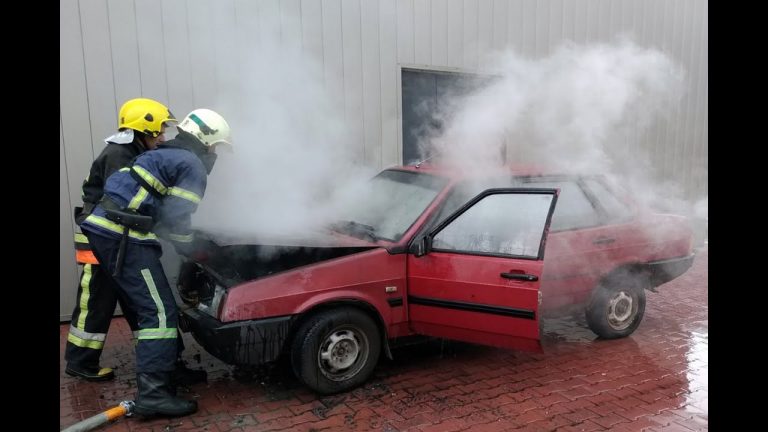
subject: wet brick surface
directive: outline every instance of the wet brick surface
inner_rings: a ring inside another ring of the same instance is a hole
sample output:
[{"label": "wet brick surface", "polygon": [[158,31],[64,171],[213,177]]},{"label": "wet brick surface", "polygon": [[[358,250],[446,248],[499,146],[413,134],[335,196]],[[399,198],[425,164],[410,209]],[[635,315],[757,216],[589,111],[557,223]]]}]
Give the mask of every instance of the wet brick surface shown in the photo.
[{"label": "wet brick surface", "polygon": [[[382,358],[372,377],[364,386],[346,393],[321,398],[296,382],[285,365],[253,373],[241,373],[205,353],[187,333],[185,359],[192,368],[203,368],[209,372],[209,383],[194,385],[181,395],[198,400],[200,410],[193,415],[175,419],[154,419],[122,418],[97,430],[115,432],[205,431],[214,432],[283,431],[338,431],[355,430],[445,432],[454,431],[488,432],[499,431],[681,431],[708,430],[708,255],[706,246],[699,251],[693,267],[685,275],[660,287],[659,293],[648,293],[645,318],[633,336],[618,340],[597,340],[580,314],[542,321],[544,354],[534,354],[447,341],[434,341],[394,350],[395,361]],[[106,383],[88,383],[65,375],[63,356],[68,324],[60,326],[60,426],[64,428],[135,396],[134,354],[129,329],[121,317],[113,320],[101,364],[116,368],[117,379]]]}]

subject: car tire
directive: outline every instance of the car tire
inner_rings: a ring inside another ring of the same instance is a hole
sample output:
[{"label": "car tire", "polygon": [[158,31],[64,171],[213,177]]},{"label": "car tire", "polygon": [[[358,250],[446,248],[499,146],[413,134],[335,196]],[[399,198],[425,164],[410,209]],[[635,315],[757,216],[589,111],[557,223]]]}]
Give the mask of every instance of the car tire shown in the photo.
[{"label": "car tire", "polygon": [[601,283],[595,291],[586,310],[586,320],[590,329],[600,337],[606,339],[622,338],[630,335],[636,330],[643,318],[646,304],[645,289],[648,285],[647,278],[638,274],[625,274],[623,278],[615,276]]},{"label": "car tire", "polygon": [[373,320],[362,311],[352,308],[344,308],[322,311],[312,316],[301,325],[293,338],[291,348],[291,362],[294,372],[303,383],[320,394],[332,394],[349,390],[365,382],[371,374],[377,363],[381,349],[381,338],[377,327]]}]

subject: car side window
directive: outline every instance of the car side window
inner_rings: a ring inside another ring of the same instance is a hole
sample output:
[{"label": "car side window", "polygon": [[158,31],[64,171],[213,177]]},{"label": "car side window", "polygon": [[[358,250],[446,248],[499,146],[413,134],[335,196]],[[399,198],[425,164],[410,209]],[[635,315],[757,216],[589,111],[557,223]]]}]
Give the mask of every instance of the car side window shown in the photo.
[{"label": "car side window", "polygon": [[588,188],[599,202],[606,212],[610,221],[618,221],[628,219],[632,214],[632,212],[626,204],[620,200],[602,183],[596,179],[586,179],[585,182]]},{"label": "car side window", "polygon": [[514,179],[502,178],[483,181],[485,182],[468,181],[458,184],[451,192],[437,215],[433,220],[433,224],[430,229],[440,223],[466,203],[481,192],[487,189],[497,187],[522,187],[521,181]]},{"label": "car side window", "polygon": [[557,205],[554,212],[550,229],[554,231],[565,230],[590,227],[599,225],[600,221],[599,215],[579,185],[572,181],[558,181],[546,182],[537,181],[527,183],[526,186],[532,187],[553,188],[560,189]]},{"label": "car side window", "polygon": [[486,196],[465,211],[434,236],[432,243],[432,250],[452,251],[476,254],[506,255],[536,259],[539,255],[539,250],[544,229],[553,196],[548,194],[516,194],[500,193]]}]

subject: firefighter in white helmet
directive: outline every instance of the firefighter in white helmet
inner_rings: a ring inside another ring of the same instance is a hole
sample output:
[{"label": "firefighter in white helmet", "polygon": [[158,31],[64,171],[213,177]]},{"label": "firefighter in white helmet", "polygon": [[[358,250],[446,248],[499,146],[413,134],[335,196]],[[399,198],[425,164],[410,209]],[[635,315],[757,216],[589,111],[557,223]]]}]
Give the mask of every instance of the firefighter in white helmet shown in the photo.
[{"label": "firefighter in white helmet", "polygon": [[197,403],[177,397],[172,377],[177,353],[178,308],[160,261],[161,251],[158,235],[168,239],[181,255],[193,253],[193,232],[191,228],[191,217],[204,195],[209,174],[216,160],[216,149],[221,145],[230,146],[230,128],[222,116],[210,109],[195,109],[177,126],[178,136],[158,146],[156,150],[139,155],[129,167],[123,168],[108,178],[104,188],[104,197],[81,226],[88,239],[97,258],[111,275],[122,295],[128,298],[127,304],[138,317],[139,327],[136,348],[137,394],[134,411],[141,416],[182,416],[197,411]]}]

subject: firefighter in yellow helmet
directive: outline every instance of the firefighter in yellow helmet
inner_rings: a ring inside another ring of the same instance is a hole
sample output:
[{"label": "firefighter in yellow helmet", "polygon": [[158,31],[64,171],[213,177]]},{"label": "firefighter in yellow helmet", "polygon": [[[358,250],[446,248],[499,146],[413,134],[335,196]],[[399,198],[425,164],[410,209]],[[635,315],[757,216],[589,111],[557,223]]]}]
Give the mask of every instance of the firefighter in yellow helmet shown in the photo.
[{"label": "firefighter in yellow helmet", "polygon": [[[92,252],[86,236],[79,232],[74,235],[77,263],[83,265],[65,353],[66,366],[65,373],[92,381],[110,380],[114,377],[113,369],[100,367],[99,361],[111,320],[118,300],[114,283],[104,272]],[[83,207],[75,207],[75,218],[78,225],[89,215],[96,204],[101,200],[105,181],[114,172],[130,163],[138,155],[148,150],[152,150],[165,140],[164,133],[167,125],[176,120],[168,108],[160,102],[145,98],[137,98],[126,101],[120,109],[118,117],[118,132],[104,139],[106,146],[92,164],[89,173],[82,186]],[[124,315],[132,328],[138,328],[134,316]]]}]

